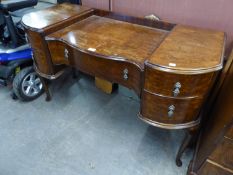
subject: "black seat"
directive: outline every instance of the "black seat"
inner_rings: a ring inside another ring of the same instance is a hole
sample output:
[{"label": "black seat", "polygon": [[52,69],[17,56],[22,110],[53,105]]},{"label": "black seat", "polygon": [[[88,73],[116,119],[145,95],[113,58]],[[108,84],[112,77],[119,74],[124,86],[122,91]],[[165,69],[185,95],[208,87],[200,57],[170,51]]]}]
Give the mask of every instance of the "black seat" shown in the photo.
[{"label": "black seat", "polygon": [[4,11],[11,11],[11,12],[21,9],[34,6],[37,5],[38,1],[39,0],[2,0],[0,4],[0,9]]}]

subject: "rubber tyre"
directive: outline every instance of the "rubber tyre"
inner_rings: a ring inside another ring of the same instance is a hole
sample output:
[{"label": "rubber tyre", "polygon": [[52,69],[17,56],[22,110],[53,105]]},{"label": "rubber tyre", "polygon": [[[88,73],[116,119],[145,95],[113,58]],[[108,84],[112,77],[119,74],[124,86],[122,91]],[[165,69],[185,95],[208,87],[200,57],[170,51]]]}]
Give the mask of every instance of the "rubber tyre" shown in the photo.
[{"label": "rubber tyre", "polygon": [[43,94],[44,90],[43,86],[41,90],[37,95],[33,96],[28,96],[23,93],[22,86],[23,81],[26,76],[31,73],[35,72],[35,71],[32,66],[31,67],[27,67],[21,70],[15,77],[13,81],[13,90],[15,94],[20,100],[25,101],[31,101],[37,98],[41,95]]}]

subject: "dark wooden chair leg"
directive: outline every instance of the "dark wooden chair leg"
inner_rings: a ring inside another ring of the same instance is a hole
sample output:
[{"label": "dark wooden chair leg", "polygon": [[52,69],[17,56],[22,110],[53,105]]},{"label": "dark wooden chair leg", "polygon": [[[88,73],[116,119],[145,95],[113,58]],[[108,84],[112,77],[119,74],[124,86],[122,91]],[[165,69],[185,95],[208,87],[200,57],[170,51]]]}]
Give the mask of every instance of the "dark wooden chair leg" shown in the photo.
[{"label": "dark wooden chair leg", "polygon": [[46,94],[46,99],[44,100],[48,101],[46,102],[51,101],[51,93],[50,93],[47,80],[46,80],[42,77],[40,77],[42,83]]},{"label": "dark wooden chair leg", "polygon": [[180,147],[176,157],[176,165],[179,167],[183,166],[182,165],[182,163],[181,158],[184,152],[190,145],[191,144],[194,137],[197,133],[198,129],[198,127],[194,127],[194,128],[189,129],[186,134],[184,139]]}]

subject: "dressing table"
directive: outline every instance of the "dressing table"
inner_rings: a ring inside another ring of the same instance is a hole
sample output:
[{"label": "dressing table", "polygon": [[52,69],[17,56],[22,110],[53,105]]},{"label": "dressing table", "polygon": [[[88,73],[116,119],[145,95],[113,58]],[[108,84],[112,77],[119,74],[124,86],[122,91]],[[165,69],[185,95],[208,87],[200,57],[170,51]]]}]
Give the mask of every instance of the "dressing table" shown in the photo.
[{"label": "dressing table", "polygon": [[[127,16],[111,12],[65,3],[41,11],[29,13],[22,18],[22,22],[33,50],[34,64],[35,69],[39,75],[45,79],[54,79],[58,78],[66,67],[71,67],[88,74],[99,77],[112,82],[117,83],[133,90],[141,99],[139,112],[139,116],[141,120],[153,126],[168,129],[186,129],[188,133],[178,152],[176,162],[179,167],[182,163],[180,159],[183,152],[188,145],[193,135],[196,131],[200,123],[201,119],[200,114],[212,88],[215,81],[216,77],[223,66],[223,56],[225,44],[225,34],[222,32],[169,23],[141,18]],[[48,87],[45,86],[46,91],[49,99]]]}]

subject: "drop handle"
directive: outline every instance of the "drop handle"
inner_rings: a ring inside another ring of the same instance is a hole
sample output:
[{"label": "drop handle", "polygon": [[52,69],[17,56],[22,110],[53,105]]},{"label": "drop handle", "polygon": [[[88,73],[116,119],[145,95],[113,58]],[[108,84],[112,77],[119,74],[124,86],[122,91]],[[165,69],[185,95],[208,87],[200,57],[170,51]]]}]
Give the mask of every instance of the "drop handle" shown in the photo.
[{"label": "drop handle", "polygon": [[124,69],[123,74],[123,78],[124,80],[128,80],[129,76],[128,75],[129,72],[128,69]]},{"label": "drop handle", "polygon": [[173,94],[175,97],[179,95],[180,93],[181,83],[179,82],[177,82],[174,86]]},{"label": "drop handle", "polygon": [[172,105],[168,107],[168,117],[172,117],[174,115],[175,107],[176,106]]},{"label": "drop handle", "polygon": [[64,51],[64,56],[67,60],[69,57],[69,52],[66,48]]}]

